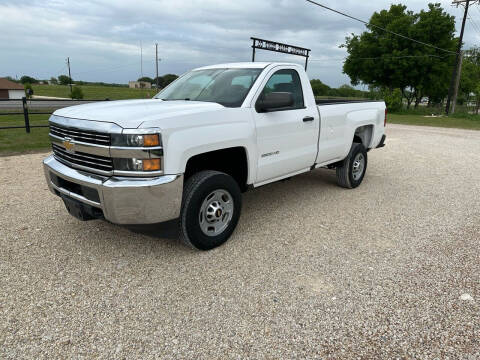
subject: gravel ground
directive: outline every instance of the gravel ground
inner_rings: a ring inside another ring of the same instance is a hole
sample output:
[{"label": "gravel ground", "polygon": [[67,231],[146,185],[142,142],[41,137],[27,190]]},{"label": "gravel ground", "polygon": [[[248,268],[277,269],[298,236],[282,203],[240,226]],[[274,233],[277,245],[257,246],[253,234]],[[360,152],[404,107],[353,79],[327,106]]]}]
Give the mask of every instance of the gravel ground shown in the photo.
[{"label": "gravel ground", "polygon": [[0,359],[42,358],[285,359],[369,359],[373,358],[480,359],[480,132],[460,130],[389,125],[387,147],[369,153],[369,168],[363,185],[354,191],[336,187],[334,172],[322,169],[249,192],[244,196],[244,210],[237,230],[227,244],[210,252],[197,252],[183,246],[175,238],[175,223],[144,227],[124,228],[100,221],[80,222],[68,215],[60,200],[48,192],[41,168],[42,154],[0,158]]}]

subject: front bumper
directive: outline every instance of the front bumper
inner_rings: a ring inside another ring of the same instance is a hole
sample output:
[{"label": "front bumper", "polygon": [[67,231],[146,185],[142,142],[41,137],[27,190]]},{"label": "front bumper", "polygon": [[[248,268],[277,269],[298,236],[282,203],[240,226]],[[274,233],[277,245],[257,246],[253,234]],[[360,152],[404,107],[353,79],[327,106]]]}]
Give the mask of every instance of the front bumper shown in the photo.
[{"label": "front bumper", "polygon": [[171,220],[179,217],[181,205],[183,188],[183,175],[168,175],[146,178],[106,177],[70,168],[56,160],[52,155],[43,161],[47,183],[51,192],[59,196],[63,195],[95,208],[101,209],[106,220],[118,224],[149,224]]}]

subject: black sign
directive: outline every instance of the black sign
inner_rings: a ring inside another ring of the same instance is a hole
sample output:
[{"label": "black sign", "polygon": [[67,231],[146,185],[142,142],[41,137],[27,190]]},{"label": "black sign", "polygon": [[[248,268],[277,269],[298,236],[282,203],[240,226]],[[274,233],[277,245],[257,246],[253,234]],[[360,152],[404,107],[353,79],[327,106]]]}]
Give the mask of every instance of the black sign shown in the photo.
[{"label": "black sign", "polygon": [[252,62],[256,61],[255,60],[255,49],[259,49],[282,53],[294,55],[301,56],[306,58],[305,68],[306,70],[307,66],[310,49],[300,47],[272,41],[251,37],[253,42],[252,47],[253,51],[252,56]]}]

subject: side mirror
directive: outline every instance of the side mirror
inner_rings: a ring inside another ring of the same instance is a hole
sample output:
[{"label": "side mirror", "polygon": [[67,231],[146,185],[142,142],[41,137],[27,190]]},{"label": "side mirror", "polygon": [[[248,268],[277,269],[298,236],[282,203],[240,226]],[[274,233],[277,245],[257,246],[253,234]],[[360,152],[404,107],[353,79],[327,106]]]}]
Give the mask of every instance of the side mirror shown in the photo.
[{"label": "side mirror", "polygon": [[294,99],[292,93],[288,92],[272,92],[264,95],[259,98],[255,106],[256,111],[260,113],[263,112],[267,112],[281,109],[291,107],[294,103]]}]

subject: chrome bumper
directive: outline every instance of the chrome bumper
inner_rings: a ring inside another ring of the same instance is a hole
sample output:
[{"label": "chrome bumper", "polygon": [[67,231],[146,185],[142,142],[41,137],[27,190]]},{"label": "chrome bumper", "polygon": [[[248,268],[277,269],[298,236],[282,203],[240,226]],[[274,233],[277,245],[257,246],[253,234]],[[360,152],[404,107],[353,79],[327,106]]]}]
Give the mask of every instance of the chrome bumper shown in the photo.
[{"label": "chrome bumper", "polygon": [[[103,211],[105,219],[115,224],[150,224],[174,219],[179,216],[182,198],[183,186],[183,175],[166,175],[148,178],[105,177],[70,168],[56,160],[52,155],[43,161],[45,175],[50,191],[57,195],[62,194],[88,205],[99,208]],[[87,198],[80,190],[82,186],[98,191],[98,196]],[[53,183],[51,174],[53,174],[62,180],[66,187]]]}]

